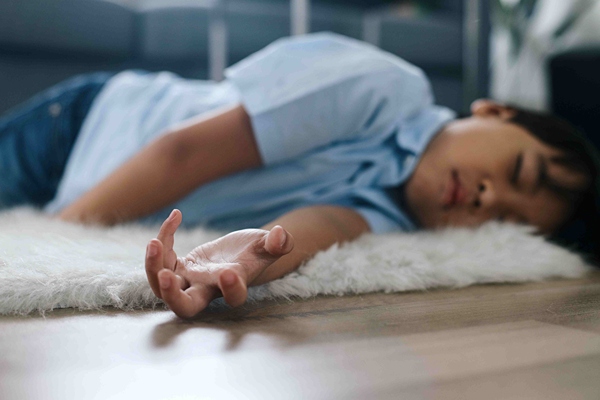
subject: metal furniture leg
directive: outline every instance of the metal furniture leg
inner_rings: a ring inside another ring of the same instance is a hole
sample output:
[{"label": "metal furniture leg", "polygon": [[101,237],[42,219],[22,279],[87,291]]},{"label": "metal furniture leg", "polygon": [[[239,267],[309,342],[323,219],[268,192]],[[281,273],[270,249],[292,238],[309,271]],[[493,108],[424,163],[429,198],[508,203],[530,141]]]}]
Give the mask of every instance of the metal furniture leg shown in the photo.
[{"label": "metal furniture leg", "polygon": [[209,16],[208,37],[209,79],[216,81],[220,81],[224,79],[224,70],[227,66],[228,40],[228,32],[225,17],[225,1],[219,1],[211,11]]},{"label": "metal furniture leg", "polygon": [[291,12],[290,16],[291,18],[291,35],[302,35],[308,33],[310,30],[310,0],[290,0],[290,4]]},{"label": "metal furniture leg", "polygon": [[463,107],[465,111],[469,109],[472,101],[478,98],[487,96],[488,92],[489,70],[489,43],[490,21],[490,9],[488,0],[464,0],[463,21],[463,96],[464,102]]}]

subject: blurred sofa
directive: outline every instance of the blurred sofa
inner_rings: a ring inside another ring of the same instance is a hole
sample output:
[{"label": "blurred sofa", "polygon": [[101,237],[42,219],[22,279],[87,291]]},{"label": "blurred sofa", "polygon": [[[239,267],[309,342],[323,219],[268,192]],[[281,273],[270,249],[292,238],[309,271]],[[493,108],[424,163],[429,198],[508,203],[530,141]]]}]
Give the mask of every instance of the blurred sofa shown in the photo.
[{"label": "blurred sofa", "polygon": [[[208,79],[209,22],[216,17],[222,18],[227,28],[227,65],[236,62],[280,37],[290,35],[290,8],[287,0],[0,0],[0,113],[23,101],[33,94],[69,76],[90,71],[135,68],[153,71],[169,70],[189,78]],[[405,16],[389,5],[390,1],[354,1],[313,0],[311,10],[311,31],[331,31],[361,39],[366,15],[378,15],[379,46],[424,68],[430,77],[439,103],[458,110],[462,105],[462,0],[438,0],[436,10],[423,15]]]}]

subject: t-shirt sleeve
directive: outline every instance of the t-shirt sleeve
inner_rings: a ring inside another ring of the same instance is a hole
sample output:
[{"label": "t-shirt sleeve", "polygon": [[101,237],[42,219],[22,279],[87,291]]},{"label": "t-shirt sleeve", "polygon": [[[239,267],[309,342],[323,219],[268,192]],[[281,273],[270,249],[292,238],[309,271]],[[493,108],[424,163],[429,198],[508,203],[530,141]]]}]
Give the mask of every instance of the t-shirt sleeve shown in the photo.
[{"label": "t-shirt sleeve", "polygon": [[279,40],[228,69],[226,73],[227,79],[239,90],[242,102],[250,116],[256,140],[264,163],[269,165],[288,160],[310,151],[336,142],[362,139],[389,132],[401,119],[409,117],[432,103],[433,99],[429,83],[421,70],[399,58],[362,42],[334,34],[326,33]]}]

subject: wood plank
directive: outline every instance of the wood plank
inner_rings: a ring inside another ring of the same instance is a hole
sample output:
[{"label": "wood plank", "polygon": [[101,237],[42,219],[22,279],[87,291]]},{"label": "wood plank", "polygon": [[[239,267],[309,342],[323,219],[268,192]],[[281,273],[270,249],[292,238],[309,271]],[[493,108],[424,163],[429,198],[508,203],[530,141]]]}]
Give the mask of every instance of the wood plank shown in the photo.
[{"label": "wood plank", "polygon": [[340,297],[325,297],[299,302],[269,301],[230,311],[217,305],[194,321],[180,321],[168,311],[123,312],[110,309],[99,312],[58,311],[42,317],[0,317],[0,399],[209,398],[297,398],[326,399],[403,398],[494,398],[490,393],[498,394],[496,398],[592,398],[591,393],[600,393],[600,382],[591,378],[600,362],[600,273],[584,279],[516,285],[489,285],[456,290]]},{"label": "wood plank", "polygon": [[599,386],[593,382],[597,381],[600,368],[600,356],[585,356],[544,365],[522,368],[513,368],[509,371],[473,376],[461,380],[437,381],[426,387],[419,385],[396,392],[377,394],[382,398],[420,398],[454,400],[470,399],[505,400],[517,399],[540,400],[598,400]]}]

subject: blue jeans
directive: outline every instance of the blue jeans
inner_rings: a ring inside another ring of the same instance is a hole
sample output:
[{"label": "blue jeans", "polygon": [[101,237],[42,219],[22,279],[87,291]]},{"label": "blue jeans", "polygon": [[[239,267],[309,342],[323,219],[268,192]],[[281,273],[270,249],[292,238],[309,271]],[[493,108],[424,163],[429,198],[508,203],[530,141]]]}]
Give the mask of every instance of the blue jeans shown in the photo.
[{"label": "blue jeans", "polygon": [[113,74],[101,72],[77,76],[59,84],[37,95],[25,103],[0,116],[0,209],[24,204],[41,206],[53,199],[55,195],[70,153],[81,127],[94,99]]}]

